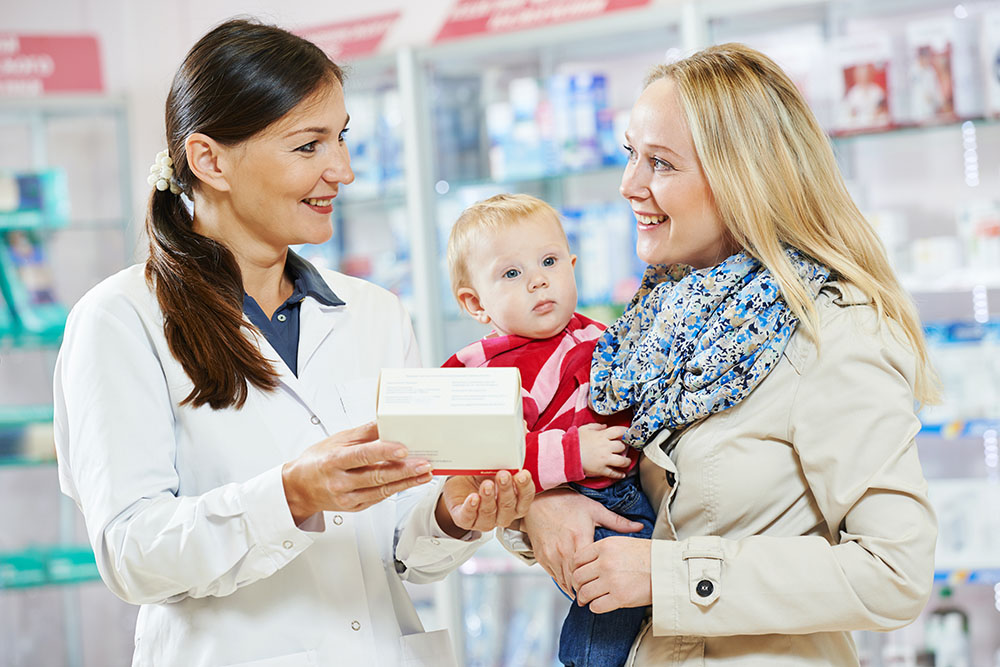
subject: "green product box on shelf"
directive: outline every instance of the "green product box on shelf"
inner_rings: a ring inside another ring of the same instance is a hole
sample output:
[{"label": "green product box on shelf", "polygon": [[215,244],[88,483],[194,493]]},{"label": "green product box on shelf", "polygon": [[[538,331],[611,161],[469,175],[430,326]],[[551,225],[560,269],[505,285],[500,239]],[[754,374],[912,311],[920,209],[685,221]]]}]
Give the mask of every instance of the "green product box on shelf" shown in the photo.
[{"label": "green product box on shelf", "polygon": [[48,547],[32,547],[22,551],[0,553],[0,589],[26,588],[49,585],[81,583],[100,579],[94,555],[89,546],[60,545]]},{"label": "green product box on shelf", "polygon": [[58,169],[48,169],[35,172],[0,172],[0,229],[18,229],[59,228],[67,225],[69,218],[69,203],[67,182],[65,172]]},{"label": "green product box on shelf", "polygon": [[32,229],[9,229],[2,233],[0,240],[0,286],[12,316],[15,338],[36,339],[38,343],[59,338],[65,325],[67,310],[55,297],[51,272],[43,242]]},{"label": "green product box on shelf", "polygon": [[47,577],[46,559],[43,553],[37,550],[27,550],[22,552],[6,553],[0,553],[0,589],[11,588],[22,588],[42,585],[46,583]]},{"label": "green product box on shelf", "polygon": [[89,547],[55,547],[50,551],[47,563],[48,582],[62,584],[92,581],[100,578],[93,552]]}]

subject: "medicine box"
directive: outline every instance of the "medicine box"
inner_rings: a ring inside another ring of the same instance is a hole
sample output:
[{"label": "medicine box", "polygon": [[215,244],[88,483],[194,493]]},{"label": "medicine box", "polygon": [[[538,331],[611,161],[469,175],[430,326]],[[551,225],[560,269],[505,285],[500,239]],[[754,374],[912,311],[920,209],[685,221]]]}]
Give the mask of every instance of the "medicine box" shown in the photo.
[{"label": "medicine box", "polygon": [[502,470],[516,471],[522,468],[525,454],[525,426],[522,413],[520,373],[516,368],[448,368],[428,369],[406,368],[402,369],[382,369],[379,381],[377,404],[377,417],[380,439],[406,444],[411,457],[427,458],[437,475],[490,475]]}]

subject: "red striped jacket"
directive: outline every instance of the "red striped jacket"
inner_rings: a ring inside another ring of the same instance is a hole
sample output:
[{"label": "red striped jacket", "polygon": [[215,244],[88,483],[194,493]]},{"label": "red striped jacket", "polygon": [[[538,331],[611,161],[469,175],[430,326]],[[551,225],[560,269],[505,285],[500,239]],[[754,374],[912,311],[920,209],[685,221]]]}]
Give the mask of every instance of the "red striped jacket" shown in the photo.
[{"label": "red striped jacket", "polygon": [[[628,426],[629,420],[627,413],[604,417],[593,412],[588,405],[590,365],[595,344],[605,326],[576,312],[562,333],[547,339],[534,339],[513,335],[490,335],[463,348],[444,363],[442,367],[517,367],[521,373],[523,413],[528,428],[524,466],[532,474],[537,492],[567,482],[577,482],[592,488],[604,488],[615,481],[601,477],[585,478],[581,460],[578,428],[584,424],[597,423]],[[630,446],[626,452],[634,467],[638,452]]]}]

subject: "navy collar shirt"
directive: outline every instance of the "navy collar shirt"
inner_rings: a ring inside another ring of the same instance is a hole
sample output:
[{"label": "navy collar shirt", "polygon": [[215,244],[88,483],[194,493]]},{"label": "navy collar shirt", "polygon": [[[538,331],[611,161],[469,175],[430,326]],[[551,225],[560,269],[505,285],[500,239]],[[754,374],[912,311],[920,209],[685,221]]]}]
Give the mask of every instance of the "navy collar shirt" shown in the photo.
[{"label": "navy collar shirt", "polygon": [[245,292],[243,298],[243,311],[253,325],[257,327],[293,373],[297,376],[297,359],[300,324],[300,304],[306,297],[310,297],[325,305],[334,306],[346,304],[330,288],[317,269],[305,260],[289,249],[284,270],[293,283],[293,293],[284,303],[277,308],[270,319],[266,315],[254,299]]}]

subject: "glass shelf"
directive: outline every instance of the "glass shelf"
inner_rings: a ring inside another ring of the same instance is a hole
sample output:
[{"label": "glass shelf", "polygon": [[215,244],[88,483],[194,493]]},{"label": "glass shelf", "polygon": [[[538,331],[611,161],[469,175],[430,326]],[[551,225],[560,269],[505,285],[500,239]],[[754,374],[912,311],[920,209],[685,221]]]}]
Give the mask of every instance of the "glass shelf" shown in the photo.
[{"label": "glass shelf", "polygon": [[0,552],[0,589],[19,589],[50,585],[76,584],[96,580],[100,578],[93,552],[88,545],[62,545],[49,547],[35,547],[13,552]]},{"label": "glass shelf", "polygon": [[475,188],[487,186],[503,186],[530,183],[560,182],[572,178],[591,176],[609,177],[613,176],[619,180],[625,164],[615,164],[613,165],[603,165],[585,169],[547,173],[532,175],[528,174],[500,179],[489,178],[452,180],[447,182],[449,190],[441,195],[445,196],[452,191],[464,188]]},{"label": "glass shelf", "polygon": [[836,130],[828,131],[828,136],[835,142],[845,141],[883,136],[894,136],[920,134],[931,131],[954,129],[960,129],[965,123],[970,122],[977,125],[995,125],[1000,124],[1000,117],[984,116],[975,116],[977,117],[962,118],[941,122],[896,124],[890,127],[858,130]]}]

